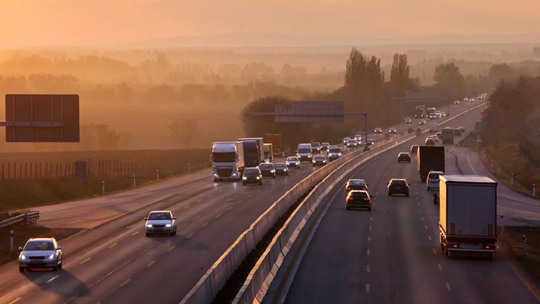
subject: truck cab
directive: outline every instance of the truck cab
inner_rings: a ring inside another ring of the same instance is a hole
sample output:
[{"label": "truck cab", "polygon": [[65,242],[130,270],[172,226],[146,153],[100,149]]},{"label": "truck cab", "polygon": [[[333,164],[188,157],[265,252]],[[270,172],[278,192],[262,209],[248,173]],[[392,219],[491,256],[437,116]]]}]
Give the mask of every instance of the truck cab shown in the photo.
[{"label": "truck cab", "polygon": [[212,162],[213,176],[214,181],[216,182],[220,180],[230,180],[239,181],[245,168],[243,142],[239,141],[237,142],[214,142],[212,148],[212,153],[209,157]]}]

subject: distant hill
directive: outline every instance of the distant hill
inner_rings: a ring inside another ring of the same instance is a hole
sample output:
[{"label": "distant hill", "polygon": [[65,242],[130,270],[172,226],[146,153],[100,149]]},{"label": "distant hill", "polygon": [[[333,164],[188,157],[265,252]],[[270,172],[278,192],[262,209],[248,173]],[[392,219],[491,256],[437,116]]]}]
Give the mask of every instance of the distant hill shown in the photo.
[{"label": "distant hill", "polygon": [[293,47],[306,47],[368,45],[401,45],[405,44],[409,45],[428,44],[483,44],[512,43],[521,44],[540,43],[540,33],[534,33],[514,35],[466,35],[444,34],[431,36],[385,39],[358,37],[331,37],[307,36],[261,33],[231,33],[227,34],[199,36],[184,36],[142,41],[136,42],[113,45],[109,45],[109,47],[121,48],[226,48]]}]

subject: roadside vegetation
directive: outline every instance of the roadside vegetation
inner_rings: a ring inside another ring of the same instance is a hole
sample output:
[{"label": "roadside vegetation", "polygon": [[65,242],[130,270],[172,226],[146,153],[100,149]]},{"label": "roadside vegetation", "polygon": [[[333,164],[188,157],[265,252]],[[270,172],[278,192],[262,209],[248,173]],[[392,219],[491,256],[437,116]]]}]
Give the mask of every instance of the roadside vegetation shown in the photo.
[{"label": "roadside vegetation", "polygon": [[[533,278],[535,282],[540,282],[540,227],[535,227],[522,226],[518,227],[505,227],[503,232],[499,236],[499,240],[503,243],[510,253]],[[527,253],[525,254],[523,250],[523,234],[527,237],[526,245]]]}]

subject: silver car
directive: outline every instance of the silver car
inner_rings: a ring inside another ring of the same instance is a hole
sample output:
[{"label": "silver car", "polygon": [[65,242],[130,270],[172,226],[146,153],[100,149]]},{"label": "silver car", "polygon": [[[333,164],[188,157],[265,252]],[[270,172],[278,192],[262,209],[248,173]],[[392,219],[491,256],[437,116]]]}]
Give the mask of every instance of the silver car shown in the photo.
[{"label": "silver car", "polygon": [[300,169],[301,165],[300,159],[297,157],[288,157],[286,161],[286,166],[289,167],[298,167],[296,168]]},{"label": "silver car", "polygon": [[25,269],[38,268],[52,268],[53,271],[57,271],[62,269],[63,262],[62,257],[62,249],[54,238],[30,238],[24,246],[19,248],[20,253],[19,258],[19,271],[24,273]]},{"label": "silver car", "polygon": [[150,212],[149,216],[144,218],[145,222],[145,229],[147,237],[153,234],[163,234],[176,235],[177,228],[176,225],[176,219],[173,215],[171,211],[161,210],[163,211],[154,211]]}]

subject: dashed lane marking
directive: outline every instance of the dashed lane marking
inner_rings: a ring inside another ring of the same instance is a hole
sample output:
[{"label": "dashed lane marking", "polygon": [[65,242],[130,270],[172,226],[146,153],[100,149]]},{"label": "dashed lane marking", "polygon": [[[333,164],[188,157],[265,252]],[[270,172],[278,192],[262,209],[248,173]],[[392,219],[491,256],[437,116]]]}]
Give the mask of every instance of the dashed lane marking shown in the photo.
[{"label": "dashed lane marking", "polygon": [[432,239],[431,236],[428,236],[428,238],[431,242]]},{"label": "dashed lane marking", "polygon": [[131,235],[134,236],[138,234],[139,232],[140,231],[137,231]]},{"label": "dashed lane marking", "polygon": [[366,292],[369,293],[370,291],[370,284],[366,284]]},{"label": "dashed lane marking", "polygon": [[432,248],[433,254],[437,254],[436,250],[434,247],[433,250]]},{"label": "dashed lane marking", "polygon": [[91,260],[91,256],[90,258],[88,258],[78,264],[82,264],[81,265],[85,263],[90,260]]},{"label": "dashed lane marking", "polygon": [[451,287],[448,282],[447,284],[446,282],[446,286],[448,290],[448,291],[452,291]]},{"label": "dashed lane marking", "polygon": [[371,237],[369,235],[368,237],[368,241],[371,241]]},{"label": "dashed lane marking", "polygon": [[366,271],[369,273],[370,271],[370,266],[368,263]]},{"label": "dashed lane marking", "polygon": [[242,200],[238,201],[237,205],[238,204],[242,203]]},{"label": "dashed lane marking", "polygon": [[202,199],[198,199],[200,200],[197,200],[197,203],[202,201]]},{"label": "dashed lane marking", "polygon": [[209,198],[213,196],[213,194],[209,194],[207,197]]},{"label": "dashed lane marking", "polygon": [[172,251],[176,246],[173,246],[169,248],[168,251]]},{"label": "dashed lane marking", "polygon": [[424,226],[427,231],[428,227],[425,225],[426,226]]},{"label": "dashed lane marking", "polygon": [[192,233],[187,236],[185,237],[188,238],[189,238],[194,234]]},{"label": "dashed lane marking", "polygon": [[120,287],[123,287],[124,286],[131,281],[131,279],[127,279],[124,283],[120,284]]},{"label": "dashed lane marking", "polygon": [[60,276],[58,275],[56,276],[55,276],[47,281],[45,282],[48,283],[49,283],[53,281]]},{"label": "dashed lane marking", "polygon": [[227,210],[231,210],[232,208],[232,206],[227,209]]},{"label": "dashed lane marking", "polygon": [[156,261],[153,261],[151,262],[146,266],[148,267],[152,266]]},{"label": "dashed lane marking", "polygon": [[219,215],[216,215],[215,219],[216,217],[216,219],[220,217],[221,215],[222,214],[217,214]]},{"label": "dashed lane marking", "polygon": [[439,270],[442,271],[443,271],[442,265],[439,263],[438,266]]},{"label": "dashed lane marking", "polygon": [[195,220],[201,217],[201,215],[199,215],[194,218],[192,219]]},{"label": "dashed lane marking", "polygon": [[184,209],[186,209],[190,207],[189,205],[188,205],[183,208]]},{"label": "dashed lane marking", "polygon": [[107,248],[110,249],[116,246],[118,244],[116,243],[115,243],[111,245]]},{"label": "dashed lane marking", "polygon": [[424,217],[421,217],[421,220],[424,221]]},{"label": "dashed lane marking", "polygon": [[208,223],[208,222],[205,223],[201,226],[204,227],[209,224]]},{"label": "dashed lane marking", "polygon": [[13,301],[8,304],[13,304],[19,301],[20,300],[22,299],[20,298],[18,298]]},{"label": "dashed lane marking", "polygon": [[369,257],[370,253],[370,249],[367,249],[367,254]]}]

